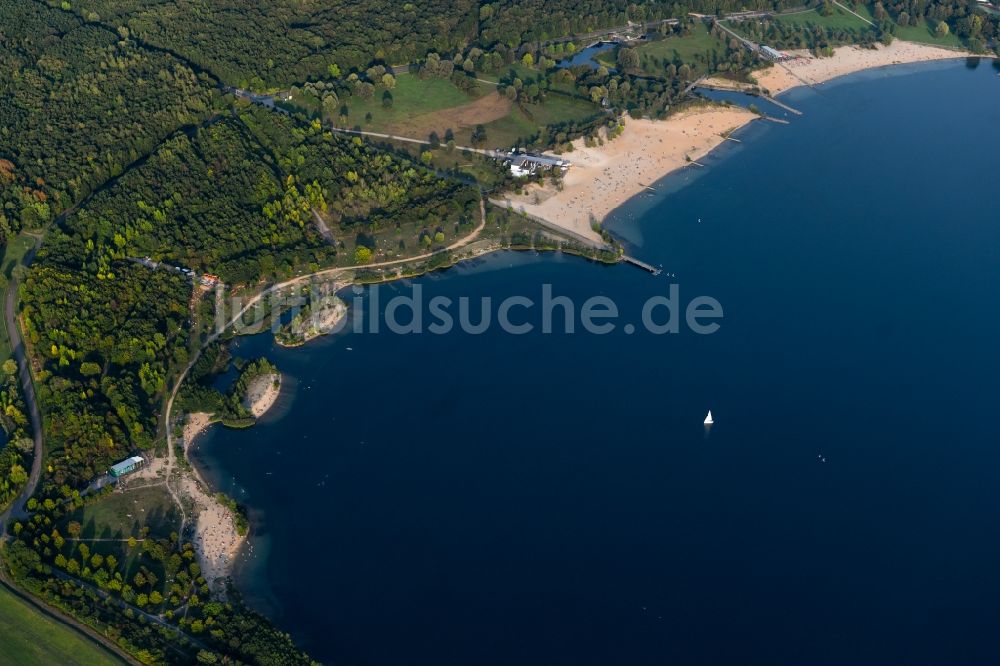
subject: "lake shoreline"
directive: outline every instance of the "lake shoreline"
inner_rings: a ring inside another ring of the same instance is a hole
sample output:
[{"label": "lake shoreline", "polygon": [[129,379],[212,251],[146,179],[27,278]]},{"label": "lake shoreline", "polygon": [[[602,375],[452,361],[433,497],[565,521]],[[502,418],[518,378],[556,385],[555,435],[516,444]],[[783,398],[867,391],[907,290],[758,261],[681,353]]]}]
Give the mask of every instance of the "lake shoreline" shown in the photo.
[{"label": "lake shoreline", "polygon": [[[855,45],[837,47],[832,57],[816,58],[807,51],[789,51],[796,59],[783,63],[776,63],[770,68],[755,73],[758,85],[771,95],[776,96],[802,86],[815,86],[859,72],[907,64],[913,64],[976,57],[972,53],[912,42],[908,42],[896,39],[889,46],[879,45],[875,48],[867,48]],[[714,84],[718,80],[710,79]]]},{"label": "lake shoreline", "polygon": [[[572,164],[560,189],[550,185],[529,184],[522,195],[508,195],[504,198],[510,207],[597,242],[601,239],[595,228],[606,220],[612,212],[644,193],[657,193],[659,181],[699,162],[720,147],[731,136],[762,116],[740,107],[717,105],[707,105],[682,111],[663,120],[621,118],[625,129],[621,135],[596,147],[587,147],[582,139],[573,142],[573,149],[559,156]],[[716,78],[705,80],[708,86],[742,92],[753,91],[775,96],[803,86],[813,86],[861,71],[897,65],[965,58],[974,54],[896,39],[892,45],[872,49],[855,46],[839,47],[830,58],[816,58],[803,51],[791,52],[797,59],[754,72],[756,83],[742,83]]]},{"label": "lake shoreline", "polygon": [[530,185],[523,195],[506,195],[506,201],[514,210],[531,215],[573,233],[599,242],[601,237],[594,227],[604,221],[610,213],[631,199],[646,192],[655,192],[656,182],[689,166],[699,166],[699,162],[726,141],[728,136],[761,117],[747,109],[709,104],[682,111],[665,120],[621,118],[624,129],[619,137],[605,140],[603,145],[588,148],[582,138],[573,142],[574,149],[560,156],[572,165],[564,177],[561,189],[548,185]]}]

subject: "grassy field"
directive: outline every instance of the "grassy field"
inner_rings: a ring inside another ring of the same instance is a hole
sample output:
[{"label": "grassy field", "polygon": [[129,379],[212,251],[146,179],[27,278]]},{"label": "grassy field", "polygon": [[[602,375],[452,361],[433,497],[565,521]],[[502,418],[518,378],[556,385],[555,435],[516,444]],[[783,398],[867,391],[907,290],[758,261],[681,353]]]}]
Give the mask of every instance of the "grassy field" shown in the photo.
[{"label": "grassy field", "polygon": [[[873,28],[868,23],[835,5],[834,10],[830,16],[822,16],[815,9],[802,12],[774,16],[773,21],[777,24],[788,26],[797,26],[806,28],[819,27],[823,29],[844,30],[842,29],[861,31]],[[865,8],[861,8],[857,13],[870,19]]]},{"label": "grassy field", "polygon": [[934,28],[928,25],[926,21],[921,21],[919,25],[902,27],[897,25],[895,29],[895,36],[902,40],[941,46],[961,48],[963,45],[959,37],[951,33],[944,37],[940,38],[934,34]]},{"label": "grassy field", "polygon": [[63,535],[67,534],[69,521],[77,521],[82,525],[81,539],[94,552],[104,556],[113,555],[122,563],[130,579],[139,569],[139,565],[144,564],[166,585],[165,576],[162,564],[143,557],[141,548],[129,549],[127,542],[128,537],[143,538],[142,528],[149,527],[148,537],[154,539],[167,538],[180,527],[178,510],[164,485],[111,494],[93,504],[86,506],[61,520],[58,527]]},{"label": "grassy field", "polygon": [[[528,116],[505,97],[498,94],[494,85],[480,81],[478,94],[471,96],[461,91],[447,80],[435,78],[423,80],[414,75],[405,74],[398,77],[391,108],[385,108],[378,93],[374,99],[365,101],[353,97],[346,100],[349,111],[347,126],[361,130],[427,140],[433,132],[444,143],[450,130],[457,145],[471,145],[471,137],[476,125],[483,124],[487,131],[486,147],[512,146],[536,134],[542,126],[591,118],[600,113],[599,109],[588,101],[561,94],[550,93],[544,103],[528,105]],[[539,71],[526,69],[517,73],[526,81],[539,77]]]},{"label": "grassy field", "polygon": [[12,276],[14,267],[19,264],[34,245],[37,240],[32,236],[22,233],[10,240],[5,249],[0,270],[0,286],[5,286]]},{"label": "grassy field", "polygon": [[47,666],[54,664],[69,666],[110,666],[124,663],[79,634],[47,617],[3,588],[0,589],[0,662],[23,666]]},{"label": "grassy field", "polygon": [[[667,64],[687,64],[698,74],[704,74],[707,68],[706,63],[710,60],[713,53],[721,57],[725,52],[725,44],[711,35],[706,25],[698,21],[692,28],[690,36],[674,36],[640,45],[636,49],[640,59],[640,70],[651,75],[662,75]],[[614,67],[616,55],[613,50],[600,55],[599,61]]]},{"label": "grassy field", "polygon": [[82,535],[84,539],[100,538],[111,539],[126,539],[130,536],[138,536],[142,527],[147,525],[150,529],[150,535],[156,537],[167,537],[179,527],[179,517],[176,506],[163,485],[146,488],[142,488],[122,493],[115,493],[95,503],[76,511],[67,519],[79,522],[83,528]]},{"label": "grassy field", "polygon": [[490,84],[480,83],[477,95],[470,95],[460,90],[448,80],[434,77],[422,79],[412,74],[402,74],[397,77],[396,87],[390,92],[393,100],[391,108],[384,107],[381,90],[370,100],[363,100],[357,97],[346,98],[345,103],[349,110],[347,126],[368,131],[392,133],[425,139],[432,131],[442,132],[441,123],[447,121],[449,111],[456,116],[456,110],[479,108],[481,113],[488,113],[496,91]]}]

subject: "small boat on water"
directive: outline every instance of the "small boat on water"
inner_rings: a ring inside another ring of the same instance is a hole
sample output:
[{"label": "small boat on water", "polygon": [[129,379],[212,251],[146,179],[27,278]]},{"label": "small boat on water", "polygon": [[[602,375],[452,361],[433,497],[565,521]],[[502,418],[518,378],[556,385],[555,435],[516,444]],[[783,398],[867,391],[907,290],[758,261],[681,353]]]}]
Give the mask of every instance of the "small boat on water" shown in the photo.
[{"label": "small boat on water", "polygon": [[711,410],[709,410],[704,422],[705,425],[712,425],[714,422]]}]

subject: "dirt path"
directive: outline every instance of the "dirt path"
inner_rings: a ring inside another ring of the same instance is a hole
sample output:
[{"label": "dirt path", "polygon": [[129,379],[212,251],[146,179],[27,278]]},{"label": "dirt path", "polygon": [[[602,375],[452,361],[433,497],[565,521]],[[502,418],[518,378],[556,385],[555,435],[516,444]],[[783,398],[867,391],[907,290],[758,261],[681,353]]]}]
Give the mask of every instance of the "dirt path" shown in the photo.
[{"label": "dirt path", "polygon": [[[359,130],[353,130],[331,127],[330,130],[337,133],[359,136],[364,136],[398,141],[423,145],[429,145],[428,140],[417,139],[389,134],[372,132]],[[484,155],[488,157],[495,157],[496,155],[494,151],[463,146],[455,146],[455,150],[472,152]]]},{"label": "dirt path", "polygon": [[[480,199],[480,223],[469,235],[442,249],[409,258],[369,264],[325,269],[285,281],[264,289],[253,297],[218,330],[211,334],[193,356],[177,378],[166,403],[164,411],[164,420],[167,436],[167,462],[165,470],[165,485],[181,514],[181,525],[178,533],[183,535],[188,518],[178,490],[172,485],[171,481],[178,481],[183,485],[184,478],[175,479],[174,472],[176,465],[175,442],[171,423],[173,406],[185,378],[200,357],[203,350],[214,342],[231,326],[260,301],[270,294],[318,277],[338,274],[364,268],[376,268],[409,263],[426,259],[442,253],[462,248],[476,240],[485,227],[486,222],[485,209],[485,199]],[[194,483],[201,483],[207,490],[208,486],[192,465]],[[187,446],[190,442],[185,442],[183,455],[187,458]]]}]

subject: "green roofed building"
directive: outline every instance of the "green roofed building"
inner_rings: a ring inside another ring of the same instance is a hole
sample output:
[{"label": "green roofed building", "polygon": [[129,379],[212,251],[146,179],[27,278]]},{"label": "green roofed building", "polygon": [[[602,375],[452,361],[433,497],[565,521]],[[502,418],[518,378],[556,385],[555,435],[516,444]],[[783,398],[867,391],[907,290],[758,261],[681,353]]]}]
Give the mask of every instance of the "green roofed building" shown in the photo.
[{"label": "green roofed building", "polygon": [[109,470],[109,474],[113,477],[117,478],[128,474],[140,468],[146,461],[140,456],[132,456],[112,466]]}]

